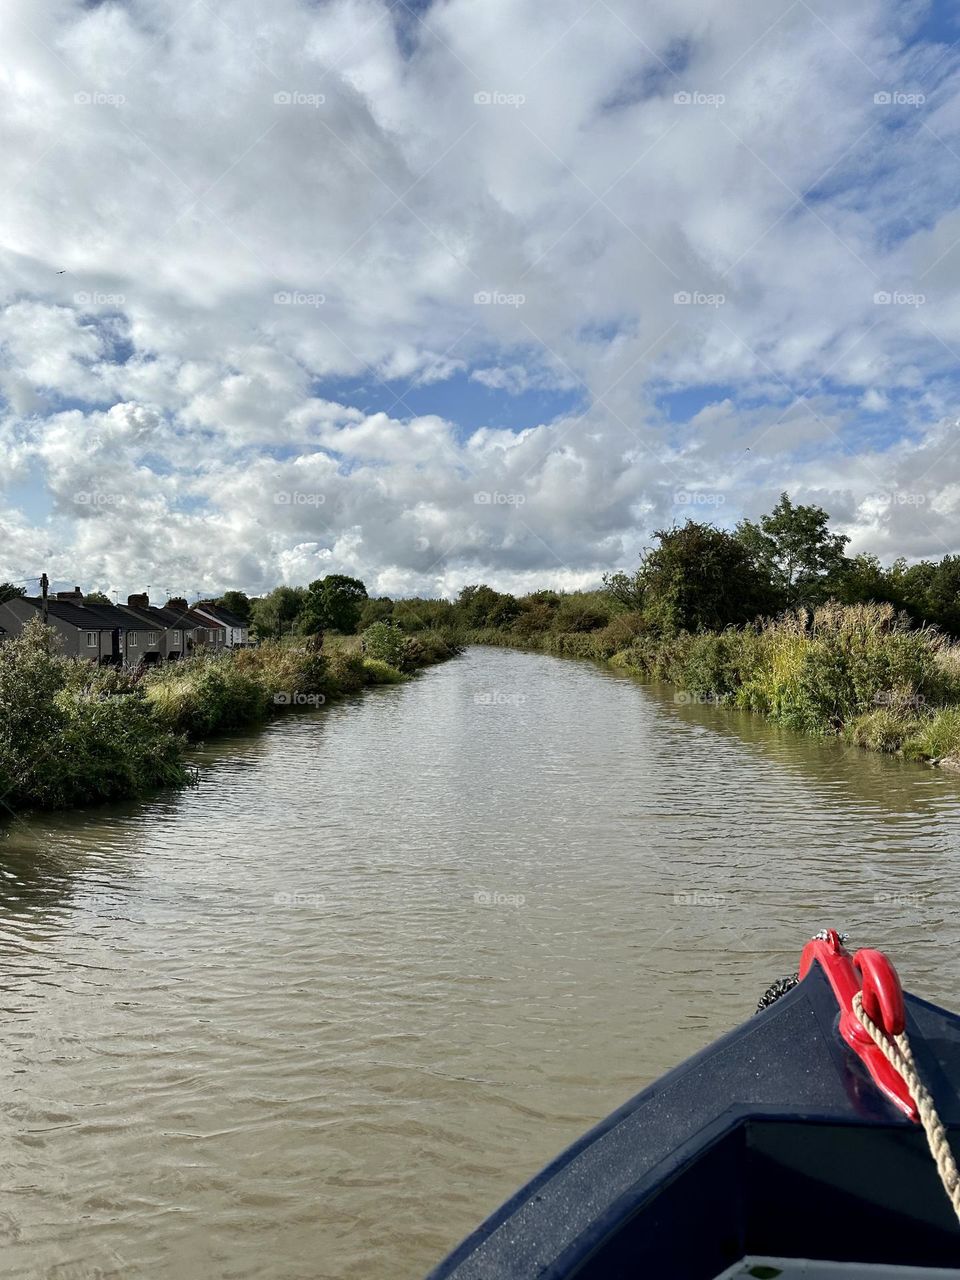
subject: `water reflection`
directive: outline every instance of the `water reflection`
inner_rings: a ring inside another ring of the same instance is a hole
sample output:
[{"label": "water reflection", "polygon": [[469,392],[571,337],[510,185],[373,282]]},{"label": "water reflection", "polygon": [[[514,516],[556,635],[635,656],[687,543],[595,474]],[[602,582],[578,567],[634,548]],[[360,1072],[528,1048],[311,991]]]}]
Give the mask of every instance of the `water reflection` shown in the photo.
[{"label": "water reflection", "polygon": [[794,968],[801,940],[828,922],[894,954],[907,981],[925,996],[958,1004],[956,870],[960,829],[960,781],[936,771],[801,738],[709,706],[676,706],[671,693],[589,665],[500,650],[476,650],[417,679],[219,743],[202,753],[200,787],[145,803],[9,823],[0,840],[5,1027],[0,1060],[10,1073],[0,1139],[11,1202],[0,1271],[38,1277],[71,1265],[96,1273],[169,1278],[418,1275],[524,1176],[653,1076],[748,1014],[768,981]]}]

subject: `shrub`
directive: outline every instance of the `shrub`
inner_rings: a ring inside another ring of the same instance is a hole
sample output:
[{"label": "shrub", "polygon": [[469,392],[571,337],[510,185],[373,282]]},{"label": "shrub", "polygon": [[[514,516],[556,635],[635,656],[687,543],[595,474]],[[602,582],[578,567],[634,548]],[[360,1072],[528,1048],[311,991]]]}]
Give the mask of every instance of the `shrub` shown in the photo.
[{"label": "shrub", "polygon": [[953,706],[939,709],[921,721],[916,729],[903,744],[904,754],[913,759],[939,759],[960,754],[960,707]]},{"label": "shrub", "polygon": [[605,627],[599,632],[596,638],[599,655],[609,658],[629,647],[644,630],[643,616],[637,611],[619,613],[612,617]]},{"label": "shrub", "polygon": [[552,623],[552,629],[558,632],[575,633],[591,632],[606,626],[610,619],[610,609],[577,596],[565,597],[555,612]]},{"label": "shrub", "polygon": [[144,679],[146,696],[160,720],[170,729],[196,739],[224,730],[238,728],[266,717],[272,697],[261,672],[235,662],[233,655],[213,655],[203,654],[151,673]]},{"label": "shrub", "polygon": [[155,786],[182,783],[189,776],[183,762],[183,742],[155,719],[135,676],[66,659],[54,652],[55,635],[38,621],[30,623],[21,635],[0,646],[0,786],[9,808],[54,807],[135,796]]},{"label": "shrub", "polygon": [[361,635],[362,650],[365,655],[399,669],[403,666],[405,647],[413,642],[406,637],[399,628],[385,621],[374,622]]}]

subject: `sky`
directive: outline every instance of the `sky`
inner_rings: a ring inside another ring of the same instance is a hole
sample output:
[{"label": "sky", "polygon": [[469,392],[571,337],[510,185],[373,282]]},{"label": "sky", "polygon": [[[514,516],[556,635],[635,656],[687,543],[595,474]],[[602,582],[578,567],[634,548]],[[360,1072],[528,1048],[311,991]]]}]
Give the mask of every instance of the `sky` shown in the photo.
[{"label": "sky", "polygon": [[448,596],[477,580],[508,590],[593,587],[608,570],[632,567],[655,531],[691,517],[728,526],[771,509],[781,491],[825,507],[855,553],[934,558],[960,551],[960,10],[911,0],[420,0],[197,0],[3,0],[0,20],[0,579],[120,592],[192,594],[306,583],[333,571],[362,577],[371,594]]}]

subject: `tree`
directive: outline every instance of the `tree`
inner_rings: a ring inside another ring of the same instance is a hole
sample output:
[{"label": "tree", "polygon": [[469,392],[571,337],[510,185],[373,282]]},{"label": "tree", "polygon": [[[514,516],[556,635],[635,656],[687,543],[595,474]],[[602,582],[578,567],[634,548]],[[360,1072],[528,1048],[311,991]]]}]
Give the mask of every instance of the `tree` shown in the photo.
[{"label": "tree", "polygon": [[411,598],[396,601],[391,614],[392,620],[406,632],[414,633],[426,630],[455,627],[459,620],[457,606],[448,600],[436,598]]},{"label": "tree", "polygon": [[355,634],[360,619],[363,603],[368,598],[365,585],[361,580],[344,575],[333,574],[309,584],[299,627],[306,635],[330,629],[343,634]]},{"label": "tree", "polygon": [[250,625],[251,613],[251,601],[244,591],[234,590],[228,590],[214,602],[218,605],[239,617],[246,625]]},{"label": "tree", "polygon": [[88,593],[83,597],[84,603],[100,604],[105,605],[112,605],[114,602],[109,596],[102,592],[96,591]]},{"label": "tree", "polygon": [[25,587],[6,582],[0,582],[0,603],[4,603],[12,599],[25,596],[26,592]]},{"label": "tree", "polygon": [[520,613],[520,604],[512,594],[502,593],[489,610],[488,619],[489,626],[502,627],[509,626]]},{"label": "tree", "polygon": [[489,626],[502,626],[513,620],[520,612],[519,602],[511,595],[500,593],[485,584],[476,584],[463,587],[457,599],[457,609],[465,625],[471,628],[483,628]]},{"label": "tree", "polygon": [[897,560],[887,575],[887,599],[908,612],[914,621],[933,623],[953,635],[960,635],[960,557],[947,555],[939,562],[921,561],[909,566],[904,559]]},{"label": "tree", "polygon": [[844,535],[831,533],[827,527],[828,515],[821,507],[810,505],[794,505],[785,491],[771,513],[760,517],[759,524],[744,519],[737,527],[736,536],[748,552],[756,568],[768,576],[784,607],[819,603],[827,597],[829,580],[840,573],[844,557],[844,548],[850,539]]},{"label": "tree", "polygon": [[824,586],[829,596],[845,605],[851,605],[874,602],[885,602],[891,600],[888,574],[876,556],[862,554],[852,558],[844,558],[838,571],[830,575]]},{"label": "tree", "polygon": [[553,629],[559,632],[591,632],[607,625],[612,611],[606,599],[598,592],[592,592],[588,594],[577,593],[564,597],[553,617]]},{"label": "tree", "polygon": [[632,576],[620,570],[612,574],[604,574],[602,580],[604,588],[611,601],[629,611],[637,611],[643,609],[643,588],[640,573],[636,573]]},{"label": "tree", "polygon": [[304,589],[281,586],[264,596],[251,602],[251,624],[260,639],[281,638],[285,631],[289,632],[298,618],[303,608],[305,594]]},{"label": "tree", "polygon": [[742,540],[726,531],[688,519],[683,526],[654,532],[660,544],[644,554],[637,579],[644,603],[644,620],[661,632],[720,630],[730,625],[747,623],[769,610],[772,601],[768,577],[756,564]]},{"label": "tree", "polygon": [[387,620],[392,616],[394,609],[394,601],[388,597],[380,597],[376,598],[368,598],[361,607],[360,616],[357,627],[362,631],[374,623]]}]

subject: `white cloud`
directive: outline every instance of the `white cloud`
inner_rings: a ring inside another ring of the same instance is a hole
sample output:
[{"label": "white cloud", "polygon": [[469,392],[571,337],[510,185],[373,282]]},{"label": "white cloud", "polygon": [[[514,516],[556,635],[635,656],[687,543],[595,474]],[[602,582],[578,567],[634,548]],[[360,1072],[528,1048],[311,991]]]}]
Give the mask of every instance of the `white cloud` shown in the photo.
[{"label": "white cloud", "polygon": [[[956,349],[960,349],[960,237],[953,176],[960,121],[956,55],[909,41],[909,16],[890,0],[816,14],[817,5],[730,6],[718,0],[656,0],[646,5],[449,0],[418,15],[372,0],[236,2],[224,11],[160,0],[89,6],[77,0],[5,0],[0,26],[10,72],[1,84],[7,190],[0,212],[0,386],[7,408],[0,435],[12,505],[0,544],[0,577],[39,572],[132,588],[165,575],[185,588],[266,587],[342,568],[385,590],[447,590],[467,580],[582,583],[633,557],[653,528],[677,515],[677,491],[722,493],[721,519],[759,510],[784,487],[820,500],[846,522],[857,548],[912,555],[955,551]],[[494,411],[471,437],[458,419],[499,394],[530,419],[514,433]],[[881,86],[924,89],[923,107],[874,103]],[[692,397],[670,415],[655,402],[662,391]],[[910,503],[883,499],[889,490],[926,495]]]}]

